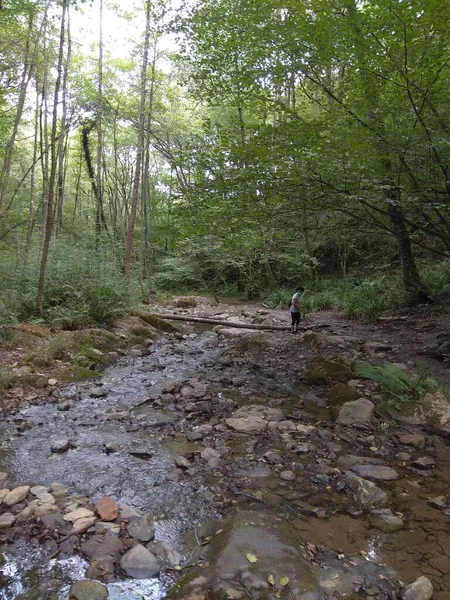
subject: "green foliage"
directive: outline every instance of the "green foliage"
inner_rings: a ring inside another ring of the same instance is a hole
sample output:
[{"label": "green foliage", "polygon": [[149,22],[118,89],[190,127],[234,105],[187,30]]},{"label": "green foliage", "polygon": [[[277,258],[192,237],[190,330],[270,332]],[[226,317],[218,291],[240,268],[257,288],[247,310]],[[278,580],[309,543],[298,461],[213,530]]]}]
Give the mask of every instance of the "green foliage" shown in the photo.
[{"label": "green foliage", "polygon": [[406,371],[392,364],[387,364],[382,366],[364,365],[360,366],[358,370],[358,375],[363,378],[371,380],[380,385],[388,394],[389,400],[398,406],[418,399],[425,394],[437,390],[438,386],[437,382],[431,377],[429,368],[425,365],[421,365],[418,372],[413,376],[408,375]]},{"label": "green foliage", "polygon": [[14,385],[15,381],[15,377],[11,374],[7,372],[4,368],[0,367],[0,396],[6,390],[10,388]]}]

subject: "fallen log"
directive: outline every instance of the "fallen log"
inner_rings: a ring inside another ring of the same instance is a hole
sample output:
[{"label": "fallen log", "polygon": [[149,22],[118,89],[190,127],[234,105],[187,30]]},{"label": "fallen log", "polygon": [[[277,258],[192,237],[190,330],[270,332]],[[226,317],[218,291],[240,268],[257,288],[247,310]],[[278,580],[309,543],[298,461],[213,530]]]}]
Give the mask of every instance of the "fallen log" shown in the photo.
[{"label": "fallen log", "polygon": [[[188,315],[170,314],[155,314],[158,318],[166,320],[178,320],[192,322],[207,323],[215,325],[221,325],[227,327],[239,328],[257,330],[267,330],[282,331],[291,330],[289,325],[282,326],[278,325],[247,324],[202,317],[193,317]],[[302,327],[298,329],[306,330],[311,327]]]}]

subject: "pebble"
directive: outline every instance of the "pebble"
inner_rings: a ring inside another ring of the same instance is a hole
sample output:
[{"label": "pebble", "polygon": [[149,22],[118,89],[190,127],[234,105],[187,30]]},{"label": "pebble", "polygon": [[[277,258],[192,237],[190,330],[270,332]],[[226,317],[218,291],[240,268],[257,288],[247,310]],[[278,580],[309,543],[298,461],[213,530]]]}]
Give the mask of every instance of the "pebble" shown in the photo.
[{"label": "pebble", "polygon": [[16,520],[16,516],[11,513],[5,513],[0,516],[0,530],[2,529],[6,529],[14,524]]},{"label": "pebble", "polygon": [[312,482],[316,484],[325,485],[329,483],[330,482],[330,478],[329,476],[325,474],[319,473],[312,479]]},{"label": "pebble", "polygon": [[78,534],[82,533],[88,529],[93,525],[94,525],[96,521],[96,517],[88,517],[86,518],[81,518],[76,520],[73,525],[72,530],[72,534]]},{"label": "pebble", "polygon": [[175,465],[176,463],[177,467],[184,469],[189,469],[192,465],[192,464],[189,460],[182,456],[178,456],[175,460]]},{"label": "pebble", "polygon": [[128,526],[128,532],[130,536],[137,540],[141,542],[148,542],[154,538],[155,532],[155,523],[153,517],[150,515],[145,515],[139,518],[135,518],[131,520]]},{"label": "pebble", "polygon": [[200,431],[196,430],[192,430],[194,431],[187,432],[186,436],[188,441],[191,442],[193,442],[201,440],[203,438],[203,434]]},{"label": "pebble", "polygon": [[281,456],[277,453],[273,451],[267,451],[263,456],[268,463],[273,464],[280,464],[283,462]]},{"label": "pebble", "polygon": [[107,587],[98,582],[89,580],[81,580],[72,584],[69,595],[72,600],[107,600],[109,593]]},{"label": "pebble", "polygon": [[66,452],[69,448],[70,446],[70,442],[68,438],[61,438],[53,440],[52,439],[51,450],[54,453],[62,453]]},{"label": "pebble", "polygon": [[378,480],[384,480],[388,481],[392,480],[396,480],[400,478],[400,475],[393,469],[391,467],[378,465],[356,465],[350,469],[359,476],[363,478],[373,479]]},{"label": "pebble", "polygon": [[399,517],[393,514],[391,510],[387,509],[384,510],[372,511],[371,523],[373,527],[387,533],[397,531],[403,528],[404,524],[403,520]]},{"label": "pebble", "polygon": [[220,458],[220,453],[214,449],[212,448],[204,448],[201,452],[200,454],[201,458],[207,460]]},{"label": "pebble", "polygon": [[440,509],[445,509],[448,505],[448,500],[446,496],[439,496],[429,500],[429,504],[434,507]]},{"label": "pebble", "polygon": [[94,512],[88,509],[84,508],[79,508],[75,510],[68,513],[64,515],[64,520],[71,522],[74,522],[82,518],[90,518],[95,516]]},{"label": "pebble", "polygon": [[405,434],[399,437],[400,444],[408,445],[412,446],[418,449],[423,449],[426,444],[426,438],[422,434],[416,433],[418,434]]},{"label": "pebble", "polygon": [[293,481],[297,478],[296,477],[293,471],[289,470],[287,471],[282,471],[279,476],[280,476],[281,479],[287,481]]},{"label": "pebble", "polygon": [[115,501],[111,497],[105,496],[99,500],[95,506],[95,508],[100,517],[104,521],[113,521],[118,518],[119,514],[119,508]]},{"label": "pebble", "polygon": [[416,467],[420,469],[426,469],[430,468],[435,467],[435,462],[433,458],[426,456],[418,458],[414,460],[412,464]]}]

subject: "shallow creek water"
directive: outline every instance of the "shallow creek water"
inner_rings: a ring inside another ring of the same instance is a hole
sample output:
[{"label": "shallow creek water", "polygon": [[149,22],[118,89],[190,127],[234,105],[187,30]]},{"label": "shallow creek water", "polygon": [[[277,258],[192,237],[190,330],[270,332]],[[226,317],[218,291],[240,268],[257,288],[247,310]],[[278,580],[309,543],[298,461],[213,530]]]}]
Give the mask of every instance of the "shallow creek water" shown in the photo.
[{"label": "shallow creek water", "polygon": [[[219,342],[215,333],[205,331],[182,340],[168,337],[157,340],[148,356],[124,358],[104,372],[100,387],[91,382],[68,386],[57,391],[59,402],[68,401],[68,410],[59,410],[56,403],[39,404],[23,410],[13,419],[0,423],[0,471],[6,471],[19,483],[51,484],[56,481],[67,487],[70,493],[84,495],[95,501],[104,495],[154,515],[157,522],[156,537],[188,557],[185,535],[202,522],[219,517],[214,502],[220,487],[221,475],[232,478],[247,477],[250,493],[257,492],[272,509],[281,515],[284,510],[301,538],[338,554],[366,556],[367,560],[392,566],[407,583],[424,573],[438,586],[435,596],[437,600],[450,600],[450,517],[429,506],[428,498],[448,493],[450,483],[450,451],[443,440],[435,439],[433,447],[436,468],[431,478],[415,474],[394,458],[398,448],[394,433],[376,433],[386,448],[385,460],[401,473],[400,480],[386,484],[392,498],[391,509],[405,515],[407,526],[401,531],[385,534],[373,529],[367,516],[348,514],[345,494],[340,493],[331,485],[326,488],[311,482],[321,465],[336,465],[326,446],[331,437],[320,437],[320,431],[333,432],[327,403],[315,404],[317,397],[283,373],[239,372],[239,367],[218,368],[217,360],[228,342]],[[224,389],[217,394],[241,404],[254,402],[259,397],[262,403],[281,397],[287,415],[318,426],[310,452],[294,457],[297,480],[293,486],[280,481],[278,472],[248,455],[261,456],[267,449],[276,449],[276,438],[254,442],[256,451],[248,450],[249,438],[239,435],[226,439],[228,454],[219,474],[205,470],[202,477],[184,478],[176,484],[166,478],[174,468],[175,457],[191,449],[184,435],[166,436],[165,431],[176,426],[179,415],[154,404],[165,382],[201,376],[207,380],[217,379],[218,371],[231,379],[237,375],[246,382],[240,389]],[[86,563],[80,558],[51,561],[38,545],[20,540],[11,546],[0,550],[0,580],[1,600],[66,600],[71,581],[84,577]],[[160,600],[173,583],[173,578],[164,575],[161,579],[141,581],[123,580],[108,585],[111,600]],[[51,454],[51,439],[58,436],[71,438],[74,447],[64,454]],[[339,439],[342,454],[368,454],[358,443],[356,434],[348,443]],[[20,421],[31,422],[32,428],[18,434]],[[105,444],[117,444],[118,452],[105,453]],[[232,500],[248,504],[248,497],[238,496]]]}]

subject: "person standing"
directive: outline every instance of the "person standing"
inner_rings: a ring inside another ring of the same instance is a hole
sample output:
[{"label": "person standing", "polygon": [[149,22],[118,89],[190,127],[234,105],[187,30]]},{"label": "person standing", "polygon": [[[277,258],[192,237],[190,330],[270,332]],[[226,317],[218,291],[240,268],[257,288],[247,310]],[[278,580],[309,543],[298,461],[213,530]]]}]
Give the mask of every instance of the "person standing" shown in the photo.
[{"label": "person standing", "polygon": [[301,316],[302,306],[302,295],[304,291],[303,287],[300,286],[296,288],[296,291],[292,297],[289,308],[291,315],[292,322],[291,323],[291,332],[294,333],[298,332],[299,325]]}]

